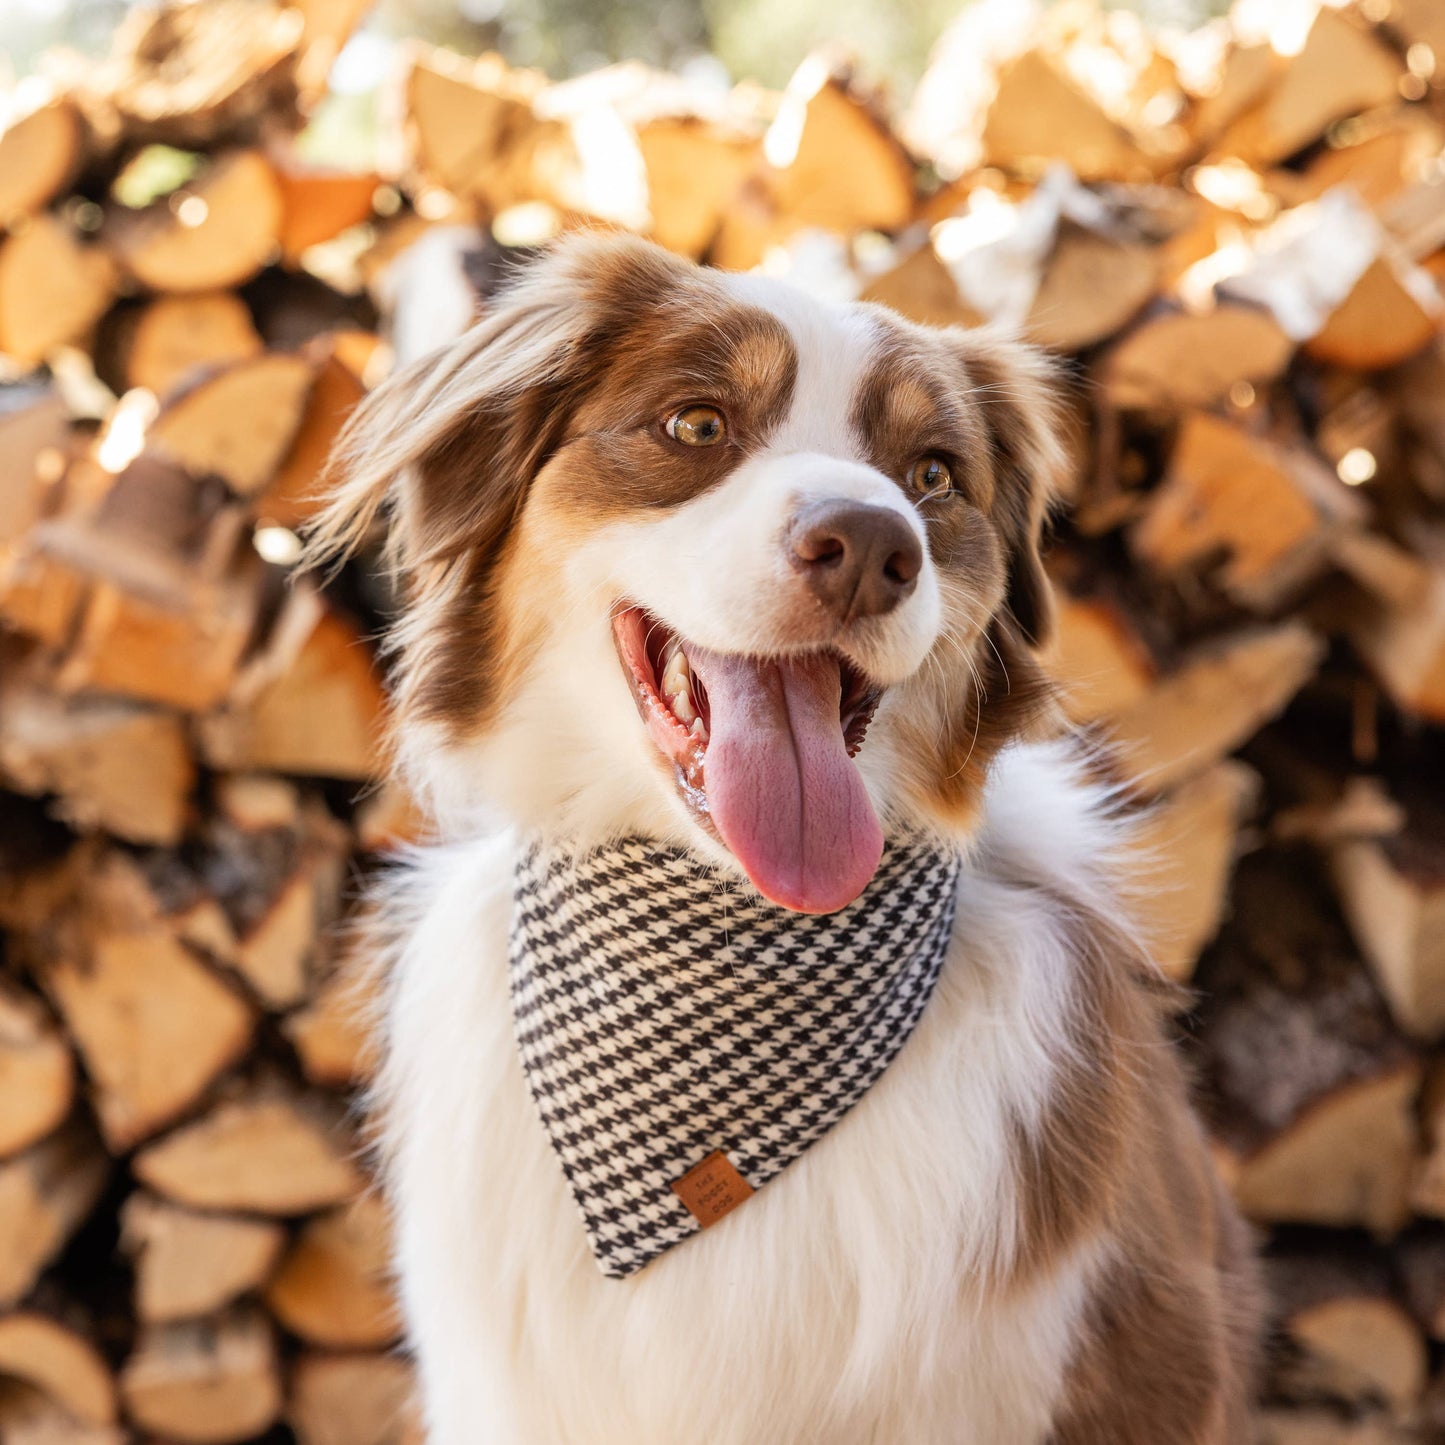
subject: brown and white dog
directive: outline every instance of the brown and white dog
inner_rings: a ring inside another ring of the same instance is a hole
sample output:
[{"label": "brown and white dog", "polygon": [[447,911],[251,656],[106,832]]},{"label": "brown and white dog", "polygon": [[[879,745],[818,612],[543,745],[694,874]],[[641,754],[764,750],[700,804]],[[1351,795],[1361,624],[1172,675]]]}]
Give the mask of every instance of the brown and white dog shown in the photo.
[{"label": "brown and white dog", "polygon": [[[1035,653],[1051,626],[1038,537],[1062,451],[1051,429],[1049,370],[1031,351],[987,333],[919,328],[878,307],[820,303],[776,280],[702,270],[639,241],[588,234],[561,243],[446,352],[407,367],[367,400],[344,437],[314,555],[336,559],[358,544],[385,510],[404,603],[393,634],[399,770],[436,808],[444,840],[411,857],[380,900],[389,970],[379,1102],[402,1295],[431,1440],[441,1445],[1181,1445],[1244,1442],[1255,1308],[1247,1239],[1214,1177],[1167,1034],[1164,992],[1131,932],[1116,876],[1124,833],[1080,748],[1057,730]],[[628,833],[677,843],[747,878],[772,901],[800,911],[834,911],[862,891],[879,860],[880,821],[942,831],[966,851],[953,936],[936,993],[893,1066],[830,1133],[726,1220],[621,1282],[599,1274],[519,1067],[507,996],[507,938],[518,837],[542,832],[583,846]]]}]

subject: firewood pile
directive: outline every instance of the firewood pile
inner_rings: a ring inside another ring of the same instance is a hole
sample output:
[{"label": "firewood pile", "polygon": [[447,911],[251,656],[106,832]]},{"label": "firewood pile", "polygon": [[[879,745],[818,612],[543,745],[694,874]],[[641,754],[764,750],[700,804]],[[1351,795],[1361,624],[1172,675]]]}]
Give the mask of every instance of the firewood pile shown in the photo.
[{"label": "firewood pile", "polygon": [[59,58],[12,96],[0,132],[0,1322],[0,1440],[17,1445],[270,1441],[386,1445],[417,1439],[384,1264],[387,1220],[368,1184],[347,1099],[370,1067],[340,925],[379,854],[423,827],[409,801],[377,783],[386,701],[370,648],[387,590],[366,560],[327,585],[290,580],[319,467],[348,410],[388,366],[388,309],[408,248],[441,224],[474,234],[479,305],[511,256],[575,224],[625,226],[716,266],[762,268],[935,323],[1000,321],[1061,357],[1075,466],[1050,557],[1062,614],[1053,662],[1075,719],[1113,742],[1141,827],[1139,908],[1167,974],[1195,990],[1180,1015],[1226,1179],[1265,1233],[1277,1316],[1265,1437],[1279,1444],[1445,1440],[1445,168],[1445,12],[1432,0],[1258,4],[1191,36],[1150,35],[1129,13],[984,5],[954,26],[908,105],[889,107],[837,54],[810,57],[781,95],[745,84],[726,94],[630,64],[557,85],[499,61],[414,49],[399,68],[377,173],[334,173],[304,163],[296,141],[365,0],[205,0],[129,17],[104,63]]}]

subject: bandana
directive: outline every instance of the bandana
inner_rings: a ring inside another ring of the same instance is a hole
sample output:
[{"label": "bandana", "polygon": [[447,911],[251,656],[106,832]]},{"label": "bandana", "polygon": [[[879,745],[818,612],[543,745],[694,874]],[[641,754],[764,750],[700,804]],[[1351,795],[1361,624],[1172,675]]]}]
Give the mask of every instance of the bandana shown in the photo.
[{"label": "bandana", "polygon": [[936,840],[908,837],[890,841],[875,877],[859,899],[831,916],[806,916],[778,907],[693,854],[630,838],[580,856],[559,847],[533,845],[518,863],[510,948],[510,986],[517,1046],[534,1101],[577,1202],[590,1247],[604,1275],[623,1278],[734,1208],[821,1138],[878,1080],[912,1033],[935,987],[952,930],[960,855]]}]

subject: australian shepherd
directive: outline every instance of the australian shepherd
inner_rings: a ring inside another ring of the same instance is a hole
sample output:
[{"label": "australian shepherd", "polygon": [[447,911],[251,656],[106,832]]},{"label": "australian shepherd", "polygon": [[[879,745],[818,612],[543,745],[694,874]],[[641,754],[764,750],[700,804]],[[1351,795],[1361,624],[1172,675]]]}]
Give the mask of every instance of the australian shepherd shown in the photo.
[{"label": "australian shepherd", "polygon": [[[821,302],[773,278],[705,270],[634,239],[587,232],[564,240],[522,274],[455,344],[396,373],[359,408],[337,450],[312,556],[339,560],[385,525],[401,603],[391,632],[398,772],[436,815],[438,839],[401,862],[376,901],[375,945],[387,966],[377,1107],[384,1179],[397,1224],[396,1267],[429,1440],[446,1445],[1226,1445],[1247,1441],[1256,1307],[1247,1234],[1216,1179],[1168,1033],[1170,1003],[1124,906],[1126,830],[1098,768],[1061,725],[1038,657],[1052,626],[1039,534],[1065,457],[1055,430],[1051,367],[1029,348],[986,331],[924,329],[874,305]],[[583,852],[622,837],[657,841],[797,915],[831,915],[860,897],[898,831],[933,837],[962,857],[951,932],[933,994],[891,1064],[835,1125],[740,1207],[621,1280],[601,1271],[520,1061],[507,976],[519,854],[537,838]]]}]

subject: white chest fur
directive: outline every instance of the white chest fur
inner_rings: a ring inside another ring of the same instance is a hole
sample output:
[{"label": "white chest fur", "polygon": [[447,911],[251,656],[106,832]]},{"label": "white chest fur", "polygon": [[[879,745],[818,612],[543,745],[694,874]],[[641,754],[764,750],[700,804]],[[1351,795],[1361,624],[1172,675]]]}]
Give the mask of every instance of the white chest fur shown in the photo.
[{"label": "white chest fur", "polygon": [[932,1004],[893,1067],[832,1132],[734,1214],[625,1281],[603,1278],[588,1251],[573,1200],[537,1117],[516,1058],[507,993],[506,943],[514,852],[509,837],[432,850],[399,883],[394,903],[398,931],[381,1096],[387,1113],[392,1194],[399,1208],[399,1269],[433,1445],[897,1445],[1023,1445],[1044,1440],[1104,1241],[1093,1241],[1029,1289],[994,1294],[978,1284],[1011,1258],[1016,1210],[1008,1147],[1045,1107],[1071,997],[1072,959],[1056,915],[998,865],[1023,850],[1046,870],[1081,871],[1113,840],[1066,757],[1057,749],[1018,749],[991,786],[991,820],[961,881],[955,937]]}]

